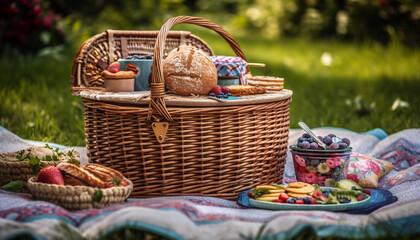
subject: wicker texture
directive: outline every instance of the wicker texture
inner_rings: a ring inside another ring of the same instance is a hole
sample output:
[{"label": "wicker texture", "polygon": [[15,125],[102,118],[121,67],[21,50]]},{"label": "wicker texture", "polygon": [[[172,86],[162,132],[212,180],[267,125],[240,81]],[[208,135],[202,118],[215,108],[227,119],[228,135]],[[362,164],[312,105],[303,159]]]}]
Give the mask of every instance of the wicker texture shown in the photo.
[{"label": "wicker texture", "polygon": [[[17,153],[4,153],[0,155],[0,186],[8,183],[12,181],[21,180],[26,181],[30,178],[34,176],[34,173],[31,164],[27,161],[17,161]],[[55,166],[62,161],[40,161],[40,167],[42,168],[48,166]]]},{"label": "wicker texture", "polygon": [[[153,55],[155,42],[159,31],[125,31],[109,30],[90,38],[83,43],[76,55],[73,65],[71,77],[71,91],[75,94],[80,91],[88,89],[104,89],[104,82],[101,77],[101,73],[108,65],[120,58],[125,58],[134,55]],[[173,49],[183,44],[194,46],[212,55],[213,51],[204,41],[188,32],[178,31],[171,31],[168,36],[165,46],[164,56],[165,56]]]},{"label": "wicker texture", "polygon": [[[162,47],[172,26],[179,23],[189,23],[212,29],[221,35],[228,43],[237,55],[246,59],[238,44],[225,30],[213,23],[201,18],[183,16],[170,19],[162,27],[156,39],[152,69],[151,100],[149,105],[115,103],[82,98],[85,106],[85,132],[90,161],[117,169],[133,182],[134,188],[131,197],[141,198],[163,196],[196,195],[217,197],[233,200],[243,191],[264,183],[281,182],[286,156],[289,130],[289,104],[292,98],[261,104],[254,104],[238,106],[196,107],[177,107],[165,105],[165,92],[161,61],[166,50]],[[169,128],[163,144],[158,143],[151,127],[152,121],[169,121]]]},{"label": "wicker texture", "polygon": [[47,201],[63,207],[71,211],[93,208],[100,208],[123,202],[126,200],[132,191],[133,187],[133,183],[127,179],[128,186],[124,187],[116,187],[101,189],[102,193],[102,199],[98,202],[94,201],[92,197],[100,189],[87,186],[76,186],[64,185],[48,184],[35,182],[35,178],[33,177],[28,180],[27,185],[34,199],[38,200]]}]

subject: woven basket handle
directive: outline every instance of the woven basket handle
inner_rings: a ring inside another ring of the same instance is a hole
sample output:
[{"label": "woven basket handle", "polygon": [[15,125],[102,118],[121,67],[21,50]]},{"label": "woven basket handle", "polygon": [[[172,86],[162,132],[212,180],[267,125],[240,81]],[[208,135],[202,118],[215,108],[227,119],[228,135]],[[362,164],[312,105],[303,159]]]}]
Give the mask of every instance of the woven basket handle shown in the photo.
[{"label": "woven basket handle", "polygon": [[[245,56],[239,45],[225,29],[212,22],[202,18],[189,16],[180,16],[169,19],[161,28],[159,32],[155,43],[153,63],[152,66],[152,79],[150,87],[151,89],[151,98],[149,106],[148,119],[150,121],[153,115],[158,114],[164,117],[168,121],[174,121],[166,108],[166,105],[164,101],[165,91],[162,64],[164,45],[168,33],[173,26],[177,24],[184,23],[192,24],[208,28],[216,32],[224,38],[229,44],[237,56],[247,61]],[[247,67],[245,72],[249,73],[249,68]]]}]

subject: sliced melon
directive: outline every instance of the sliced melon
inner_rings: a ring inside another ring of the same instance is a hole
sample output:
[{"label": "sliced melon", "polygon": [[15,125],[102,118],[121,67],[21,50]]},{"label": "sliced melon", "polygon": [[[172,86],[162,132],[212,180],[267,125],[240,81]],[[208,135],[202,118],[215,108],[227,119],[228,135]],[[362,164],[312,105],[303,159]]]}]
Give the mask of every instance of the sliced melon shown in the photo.
[{"label": "sliced melon", "polygon": [[335,187],[340,188],[338,189],[348,190],[352,190],[363,191],[363,189],[360,185],[353,181],[348,179],[343,179],[335,183]]}]

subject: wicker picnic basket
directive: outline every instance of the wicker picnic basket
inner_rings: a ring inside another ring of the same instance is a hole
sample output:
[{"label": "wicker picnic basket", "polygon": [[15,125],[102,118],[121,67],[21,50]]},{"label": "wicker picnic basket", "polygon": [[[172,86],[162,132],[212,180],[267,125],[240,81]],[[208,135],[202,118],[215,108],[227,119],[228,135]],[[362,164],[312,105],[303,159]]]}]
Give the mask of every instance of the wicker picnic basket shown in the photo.
[{"label": "wicker picnic basket", "polygon": [[[133,103],[115,102],[82,97],[85,108],[85,131],[89,157],[89,161],[106,165],[120,171],[133,182],[134,187],[131,197],[142,198],[164,196],[195,195],[217,197],[233,200],[243,191],[264,183],[281,182],[286,157],[289,128],[289,104],[291,100],[291,92],[284,98],[261,103],[254,101],[250,104],[243,102],[236,105],[228,105],[216,102],[210,105],[192,105],[172,104],[164,87],[162,61],[168,52],[180,44],[194,45],[214,56],[213,52],[204,41],[189,33],[170,32],[172,25],[183,23],[193,24],[211,29],[223,37],[238,56],[247,60],[240,47],[227,31],[210,21],[196,17],[181,16],[169,19],[158,32],[128,31],[130,32],[114,31],[100,34],[86,41],[76,55],[71,80],[73,93],[77,94],[84,90],[103,89],[103,81],[100,77],[100,71],[117,58],[137,54],[153,54],[152,76],[150,100]],[[153,131],[157,125],[161,128],[169,126],[163,140]]]}]

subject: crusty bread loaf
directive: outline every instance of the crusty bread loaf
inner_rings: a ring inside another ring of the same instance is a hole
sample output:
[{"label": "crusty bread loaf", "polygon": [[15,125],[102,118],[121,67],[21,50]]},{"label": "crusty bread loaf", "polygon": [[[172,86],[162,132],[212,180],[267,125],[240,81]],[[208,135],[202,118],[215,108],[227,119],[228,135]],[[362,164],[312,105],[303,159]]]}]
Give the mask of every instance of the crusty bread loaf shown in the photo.
[{"label": "crusty bread loaf", "polygon": [[163,63],[163,72],[166,86],[172,91],[179,95],[188,96],[192,94],[197,95],[208,95],[213,87],[217,85],[217,71],[215,65],[207,54],[201,50],[191,46],[183,45],[171,51],[165,59]]},{"label": "crusty bread loaf", "polygon": [[86,185],[85,183],[78,179],[68,174],[64,174],[64,181],[65,185],[70,185],[74,186],[79,185]]},{"label": "crusty bread loaf", "polygon": [[266,90],[265,88],[260,86],[242,85],[233,85],[231,86],[227,86],[230,90],[232,95],[234,96],[253,95],[258,94],[262,94],[266,92]]},{"label": "crusty bread loaf", "polygon": [[124,177],[122,173],[114,169],[98,164],[92,163],[90,163],[83,167],[86,169],[90,169],[96,172],[97,173],[106,174],[112,176],[112,178],[123,179]]},{"label": "crusty bread loaf", "polygon": [[107,182],[99,178],[95,175],[84,169],[73,164],[63,162],[59,164],[58,163],[57,168],[64,172],[64,176],[69,175],[83,182],[85,185],[100,188],[104,188],[107,186]]}]

